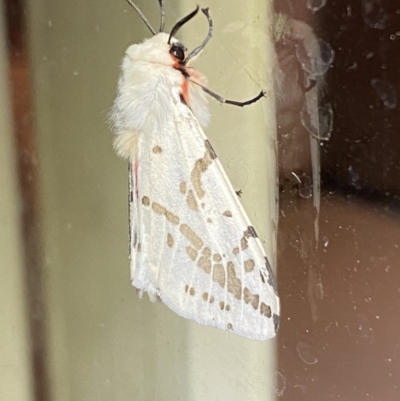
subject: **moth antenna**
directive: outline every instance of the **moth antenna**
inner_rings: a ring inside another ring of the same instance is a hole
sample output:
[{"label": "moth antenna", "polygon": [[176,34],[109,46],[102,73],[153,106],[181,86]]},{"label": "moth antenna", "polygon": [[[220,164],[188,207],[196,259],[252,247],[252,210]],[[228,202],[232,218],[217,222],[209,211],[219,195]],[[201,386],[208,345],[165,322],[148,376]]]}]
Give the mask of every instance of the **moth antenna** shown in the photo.
[{"label": "moth antenna", "polygon": [[160,25],[159,32],[164,32],[165,22],[165,18],[164,7],[163,0],[159,0],[160,10],[160,18],[161,20]]},{"label": "moth antenna", "polygon": [[257,101],[266,96],[266,92],[262,91],[255,97],[249,100],[242,102],[230,100],[225,99],[216,93],[212,91],[206,87],[192,80],[189,80],[203,89],[203,91],[214,98],[219,102],[223,104],[229,104],[241,107],[257,102]]},{"label": "moth antenna", "polygon": [[[197,6],[196,9],[185,17],[178,21],[172,29],[168,40],[168,44],[170,44],[171,39],[181,27],[182,26],[187,22],[193,18],[198,12],[199,8],[199,6]],[[126,0],[128,1],[130,0]]]},{"label": "moth antenna", "polygon": [[[155,31],[147,19],[137,5],[130,0],[126,0],[131,7],[133,7],[140,17],[145,24],[154,36],[156,33]],[[159,0],[160,4],[160,8],[161,6],[162,0]],[[163,14],[163,11],[162,12]]]},{"label": "moth antenna", "polygon": [[209,25],[209,29],[208,33],[206,37],[200,46],[196,47],[186,58],[184,62],[185,66],[190,60],[198,55],[204,48],[211,38],[212,37],[213,29],[213,22],[209,14],[209,8],[202,8],[201,10],[206,17],[207,17]]}]

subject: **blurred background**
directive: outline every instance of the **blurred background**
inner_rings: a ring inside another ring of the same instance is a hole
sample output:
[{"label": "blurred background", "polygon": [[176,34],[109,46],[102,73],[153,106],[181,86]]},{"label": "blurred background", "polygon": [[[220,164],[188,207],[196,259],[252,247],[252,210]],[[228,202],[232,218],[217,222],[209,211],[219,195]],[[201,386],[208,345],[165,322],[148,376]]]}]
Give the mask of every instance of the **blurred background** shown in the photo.
[{"label": "blurred background", "polygon": [[[399,264],[400,229],[399,220],[400,116],[399,112],[400,70],[400,5],[390,0],[298,0],[261,1],[215,0],[208,5],[215,24],[214,36],[195,66],[209,78],[209,88],[229,99],[245,100],[264,88],[268,97],[249,108],[238,109],[210,101],[212,123],[206,131],[235,188],[242,189],[242,202],[262,240],[276,272],[282,309],[281,324],[277,338],[266,342],[252,341],[182,319],[162,304],[151,304],[147,299],[139,300],[130,284],[128,255],[127,166],[114,155],[108,118],[125,49],[151,35],[126,1],[2,0],[0,16],[0,399],[13,401],[122,400],[329,400],[397,400],[400,395],[400,325],[396,313],[400,303]],[[177,35],[190,49],[198,45],[207,33],[207,20],[197,17]],[[167,30],[197,5],[193,0],[165,0]],[[156,28],[159,20],[157,0],[136,2]]]}]

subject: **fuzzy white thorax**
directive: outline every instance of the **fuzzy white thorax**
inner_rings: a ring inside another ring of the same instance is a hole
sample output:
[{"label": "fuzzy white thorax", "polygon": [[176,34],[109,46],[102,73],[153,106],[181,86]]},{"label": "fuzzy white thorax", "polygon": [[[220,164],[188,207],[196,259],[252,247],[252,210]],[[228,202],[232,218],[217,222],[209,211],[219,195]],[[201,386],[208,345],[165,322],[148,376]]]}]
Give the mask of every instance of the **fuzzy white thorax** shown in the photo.
[{"label": "fuzzy white thorax", "polygon": [[[176,104],[181,101],[182,88],[186,79],[182,72],[173,67],[175,62],[169,51],[171,46],[168,42],[169,35],[165,33],[159,33],[140,44],[131,45],[127,50],[122,65],[122,72],[119,80],[117,97],[115,101],[112,113],[112,119],[116,136],[114,144],[116,150],[120,157],[133,160],[136,153],[138,135],[166,126],[169,120],[173,117]],[[210,117],[206,95],[200,86],[196,85],[193,81],[202,85],[206,84],[206,78],[188,66],[187,71],[191,77],[188,81],[189,106],[194,115],[202,126],[207,126]],[[177,43],[177,39],[171,38],[171,44]]]}]

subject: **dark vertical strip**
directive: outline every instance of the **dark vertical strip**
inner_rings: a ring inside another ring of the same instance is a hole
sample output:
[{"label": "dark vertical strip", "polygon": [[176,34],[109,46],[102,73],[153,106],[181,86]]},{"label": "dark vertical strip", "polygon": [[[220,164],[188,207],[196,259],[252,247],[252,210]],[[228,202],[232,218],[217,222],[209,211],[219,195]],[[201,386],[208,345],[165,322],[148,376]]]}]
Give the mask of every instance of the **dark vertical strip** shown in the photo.
[{"label": "dark vertical strip", "polygon": [[21,227],[24,250],[24,261],[26,289],[26,296],[30,336],[32,371],[35,401],[51,401],[47,360],[46,315],[44,286],[43,257],[41,226],[38,169],[38,154],[34,121],[34,107],[32,99],[32,88],[31,67],[29,63],[29,51],[26,24],[25,0],[6,0],[6,13],[9,60],[9,71],[14,129],[19,180],[19,187],[21,207],[20,216]]}]

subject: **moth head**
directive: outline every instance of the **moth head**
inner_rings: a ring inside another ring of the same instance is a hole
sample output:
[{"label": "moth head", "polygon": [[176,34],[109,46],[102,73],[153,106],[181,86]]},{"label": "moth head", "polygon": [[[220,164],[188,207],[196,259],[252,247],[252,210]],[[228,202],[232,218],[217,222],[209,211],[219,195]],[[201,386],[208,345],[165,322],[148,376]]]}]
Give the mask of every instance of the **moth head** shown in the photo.
[{"label": "moth head", "polygon": [[181,43],[172,38],[172,40],[170,46],[169,53],[172,57],[172,59],[180,64],[184,65],[185,63],[186,56],[187,52],[187,48]]},{"label": "moth head", "polygon": [[202,45],[194,49],[191,53],[187,54],[187,48],[181,43],[174,38],[174,36],[182,26],[192,19],[199,12],[199,7],[177,22],[173,27],[169,34],[162,32],[164,26],[163,1],[159,0],[161,13],[161,21],[160,32],[156,34],[154,30],[146,19],[136,5],[129,0],[127,0],[137,11],[154,36],[139,45],[132,45],[127,51],[127,55],[132,59],[146,61],[158,64],[169,65],[174,65],[176,69],[179,66],[185,67],[189,61],[197,56],[211,37],[212,31],[212,21],[208,12],[208,8],[202,9],[203,14],[206,16],[209,22],[209,33]]},{"label": "moth head", "polygon": [[171,38],[170,43],[167,42],[170,40],[169,34],[161,32],[141,43],[132,45],[128,48],[126,53],[130,59],[137,61],[141,61],[169,66],[171,66],[178,62],[180,64],[186,58],[186,47],[174,38]]}]

